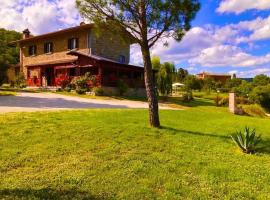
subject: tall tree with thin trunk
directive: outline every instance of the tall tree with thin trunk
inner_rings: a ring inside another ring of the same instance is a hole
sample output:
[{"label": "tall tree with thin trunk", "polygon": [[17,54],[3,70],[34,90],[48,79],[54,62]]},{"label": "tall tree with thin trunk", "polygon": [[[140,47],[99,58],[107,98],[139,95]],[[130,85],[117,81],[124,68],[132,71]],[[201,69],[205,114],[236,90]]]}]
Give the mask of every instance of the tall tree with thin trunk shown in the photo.
[{"label": "tall tree with thin trunk", "polygon": [[149,105],[149,113],[150,125],[154,127],[160,127],[158,105],[158,101],[156,92],[151,60],[150,53],[150,49],[154,46],[156,42],[165,38],[172,37],[179,41],[181,40],[185,33],[191,27],[190,22],[195,16],[200,7],[198,0],[77,0],[77,6],[83,16],[93,22],[99,27],[106,26],[108,30],[112,31],[123,37],[140,45],[143,59],[144,67],[145,83]]}]

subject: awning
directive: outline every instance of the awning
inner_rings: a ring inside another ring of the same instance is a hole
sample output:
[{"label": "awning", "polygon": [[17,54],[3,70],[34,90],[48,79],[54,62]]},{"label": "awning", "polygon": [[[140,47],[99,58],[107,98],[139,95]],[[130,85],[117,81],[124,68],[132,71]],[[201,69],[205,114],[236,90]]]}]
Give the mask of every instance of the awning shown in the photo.
[{"label": "awning", "polygon": [[86,65],[84,66],[78,66],[81,68],[93,67],[93,65]]},{"label": "awning", "polygon": [[55,67],[56,71],[58,69],[65,69],[76,68],[76,66],[74,65],[67,65],[65,66],[57,66]]}]

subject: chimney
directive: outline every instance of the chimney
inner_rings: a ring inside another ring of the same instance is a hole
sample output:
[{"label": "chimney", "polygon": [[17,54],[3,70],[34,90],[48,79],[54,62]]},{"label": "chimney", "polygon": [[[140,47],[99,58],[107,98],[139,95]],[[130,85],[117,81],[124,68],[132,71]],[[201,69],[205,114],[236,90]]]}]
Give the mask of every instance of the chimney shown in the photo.
[{"label": "chimney", "polygon": [[30,37],[30,32],[28,28],[24,30],[23,33],[23,39],[26,39]]}]

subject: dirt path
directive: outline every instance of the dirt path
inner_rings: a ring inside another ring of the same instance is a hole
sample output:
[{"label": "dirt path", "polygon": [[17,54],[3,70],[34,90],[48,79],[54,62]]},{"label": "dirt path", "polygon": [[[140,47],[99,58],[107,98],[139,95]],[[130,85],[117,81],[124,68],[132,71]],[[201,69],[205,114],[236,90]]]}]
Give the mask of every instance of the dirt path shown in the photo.
[{"label": "dirt path", "polygon": [[[121,100],[111,99],[113,100],[88,99],[84,98],[67,96],[53,93],[27,93],[22,92],[15,96],[0,96],[0,113],[13,112],[29,112],[47,110],[45,111],[54,110],[63,110],[74,109],[97,108],[120,108],[124,109],[133,108],[148,108],[148,104],[144,102],[137,101]],[[174,109],[165,105],[160,105],[160,109]]]}]

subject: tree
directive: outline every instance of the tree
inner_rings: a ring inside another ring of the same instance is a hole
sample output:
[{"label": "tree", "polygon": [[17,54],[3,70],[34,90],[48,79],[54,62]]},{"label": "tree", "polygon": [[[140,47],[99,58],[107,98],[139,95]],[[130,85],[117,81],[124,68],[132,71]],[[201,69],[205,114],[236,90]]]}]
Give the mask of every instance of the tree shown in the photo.
[{"label": "tree", "polygon": [[211,93],[211,90],[215,89],[216,83],[215,85],[215,81],[211,78],[208,77],[204,79],[203,82],[203,89],[209,93]]},{"label": "tree", "polygon": [[4,29],[0,29],[0,86],[6,78],[6,71],[10,65],[19,63],[19,48],[17,47],[11,46],[8,44],[12,41],[18,40],[21,38],[21,34],[17,32],[13,31],[9,31]]},{"label": "tree", "polygon": [[159,70],[161,66],[160,57],[156,56],[153,56],[151,60],[152,64],[152,68],[156,70]]},{"label": "tree", "polygon": [[256,76],[255,76],[253,80],[253,84],[256,86],[264,86],[270,83],[270,79],[267,75],[261,74]]},{"label": "tree", "polygon": [[177,72],[178,78],[180,82],[184,82],[183,81],[188,74],[190,74],[187,72],[189,71],[182,68],[179,68]]},{"label": "tree", "polygon": [[146,90],[149,104],[149,115],[150,125],[154,127],[160,127],[158,107],[158,102],[153,75],[150,53],[150,48],[154,46],[156,42],[164,38],[172,37],[178,41],[180,41],[184,35],[191,27],[191,21],[195,16],[200,7],[200,4],[198,0],[77,0],[77,6],[83,16],[93,22],[99,27],[105,27],[123,37],[140,45],[144,64],[144,73]]},{"label": "tree", "polygon": [[239,95],[245,97],[247,97],[250,92],[251,92],[253,88],[252,84],[244,80],[243,80],[241,84],[237,87],[235,88],[235,92]]},{"label": "tree", "polygon": [[196,76],[192,75],[187,75],[189,76],[186,76],[184,80],[185,90],[189,92],[193,90],[199,90],[201,89],[201,85],[199,80],[198,80]]},{"label": "tree", "polygon": [[242,81],[240,78],[233,78],[231,79],[226,82],[226,88],[230,89],[230,90],[237,87],[241,85]]},{"label": "tree", "polygon": [[258,103],[259,104],[263,107],[269,112],[270,110],[270,84],[263,86],[258,86],[254,88],[252,92],[251,92],[249,96],[250,100],[254,103]]},{"label": "tree", "polygon": [[174,68],[175,68],[173,63],[165,62],[166,63],[162,64],[158,72],[157,77],[157,83],[158,89],[161,94],[166,96],[170,94],[172,91],[172,78],[174,70]]}]

